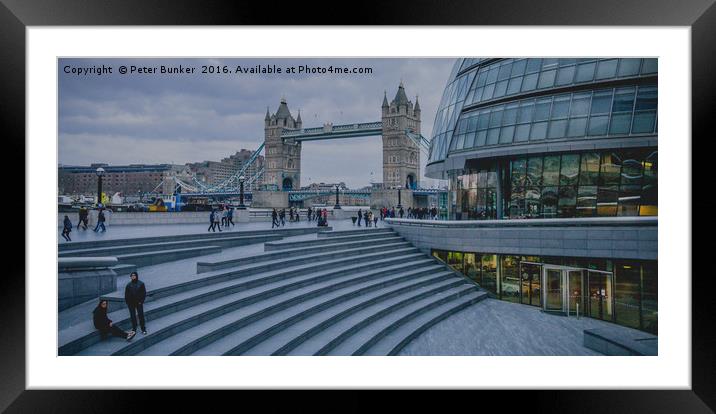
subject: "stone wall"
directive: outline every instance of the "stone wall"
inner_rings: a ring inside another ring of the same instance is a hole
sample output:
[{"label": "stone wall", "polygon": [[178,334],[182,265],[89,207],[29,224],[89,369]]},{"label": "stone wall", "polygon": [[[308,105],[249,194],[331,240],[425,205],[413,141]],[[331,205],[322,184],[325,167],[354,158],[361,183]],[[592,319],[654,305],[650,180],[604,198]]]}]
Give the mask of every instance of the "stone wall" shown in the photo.
[{"label": "stone wall", "polygon": [[288,208],[289,204],[288,197],[288,192],[278,191],[252,191],[252,207],[265,208]]},{"label": "stone wall", "polygon": [[[376,209],[384,207],[394,207],[398,205],[398,189],[385,189],[383,190],[373,190],[371,193],[370,205],[372,209]],[[413,192],[412,190],[404,189],[400,189],[400,200],[404,210],[414,207]]]},{"label": "stone wall", "polygon": [[658,223],[656,217],[616,217],[611,218],[557,219],[513,220],[455,221],[443,221],[392,219],[386,219],[386,223],[421,250],[428,253],[432,249],[515,255],[553,256],[618,259],[658,260]]},{"label": "stone wall", "polygon": [[117,266],[118,260],[114,257],[84,257],[80,258],[58,258],[58,307],[60,311],[92,299],[99,299],[100,295],[115,291],[117,287],[116,282],[117,273],[110,267]]}]

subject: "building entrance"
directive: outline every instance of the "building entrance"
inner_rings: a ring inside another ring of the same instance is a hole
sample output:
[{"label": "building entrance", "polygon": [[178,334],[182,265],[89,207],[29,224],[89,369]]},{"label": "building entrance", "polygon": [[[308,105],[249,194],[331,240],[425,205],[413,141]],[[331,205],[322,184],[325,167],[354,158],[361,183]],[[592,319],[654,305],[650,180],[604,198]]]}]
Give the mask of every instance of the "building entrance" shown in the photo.
[{"label": "building entrance", "polygon": [[585,303],[584,296],[584,270],[582,269],[551,265],[544,265],[542,273],[542,284],[545,290],[543,309],[549,312],[562,313],[566,315],[583,315],[585,312],[584,307]]},{"label": "building entrance", "polygon": [[540,263],[522,261],[520,262],[521,288],[521,303],[536,306],[541,306],[541,284],[542,264]]}]

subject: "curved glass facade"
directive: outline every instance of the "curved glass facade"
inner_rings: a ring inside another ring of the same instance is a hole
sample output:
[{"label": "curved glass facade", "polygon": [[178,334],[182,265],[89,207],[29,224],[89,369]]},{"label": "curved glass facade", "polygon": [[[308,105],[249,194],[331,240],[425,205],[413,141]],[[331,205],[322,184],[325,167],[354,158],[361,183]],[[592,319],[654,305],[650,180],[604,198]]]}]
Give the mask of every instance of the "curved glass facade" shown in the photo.
[{"label": "curved glass facade", "polygon": [[657,59],[643,58],[575,58],[567,59],[549,58],[503,59],[471,58],[456,61],[436,115],[430,152],[429,163],[444,160],[451,152],[487,146],[520,144],[532,141],[551,140],[593,139],[599,137],[621,137],[635,135],[654,135],[657,127]]}]

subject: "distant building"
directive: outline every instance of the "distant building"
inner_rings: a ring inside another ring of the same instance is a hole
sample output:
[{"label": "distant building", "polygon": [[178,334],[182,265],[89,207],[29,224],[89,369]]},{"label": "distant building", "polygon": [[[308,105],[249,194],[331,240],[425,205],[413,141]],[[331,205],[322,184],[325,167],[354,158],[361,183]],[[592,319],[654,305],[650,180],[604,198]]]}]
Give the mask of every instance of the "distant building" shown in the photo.
[{"label": "distant building", "polygon": [[[186,164],[194,175],[195,173],[197,179],[209,186],[219,184],[228,179],[240,171],[249,160],[253,152],[246,149],[243,149],[230,156],[219,161],[206,161]],[[264,167],[264,157],[259,155],[254,163],[245,171],[244,175],[247,181],[246,190],[251,190],[258,185],[258,180],[254,182],[250,182],[251,178],[255,176]]]},{"label": "distant building", "polygon": [[58,166],[58,193],[65,195],[96,195],[98,179],[96,173],[97,168],[102,167],[105,171],[103,178],[103,192],[110,194],[118,192],[124,195],[134,195],[139,193],[156,192],[164,194],[172,194],[174,190],[174,180],[167,179],[175,175],[186,176],[190,173],[185,165],[159,164],[150,164],[111,165],[100,163],[96,163],[89,166]]}]

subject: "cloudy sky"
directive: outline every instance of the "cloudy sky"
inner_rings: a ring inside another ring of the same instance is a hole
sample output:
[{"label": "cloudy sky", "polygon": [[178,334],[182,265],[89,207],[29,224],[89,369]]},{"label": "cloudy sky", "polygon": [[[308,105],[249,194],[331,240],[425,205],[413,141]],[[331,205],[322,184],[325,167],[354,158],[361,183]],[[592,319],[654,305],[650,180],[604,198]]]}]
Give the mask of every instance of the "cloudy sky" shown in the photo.
[{"label": "cloudy sky", "polygon": [[[383,92],[392,100],[402,79],[411,101],[418,95],[422,111],[422,134],[430,139],[436,109],[454,59],[279,59],[257,58],[253,59],[60,59],[58,65],[59,87],[59,163],[65,165],[87,165],[97,162],[113,164],[148,163],[170,163],[179,164],[208,160],[220,160],[243,148],[254,150],[263,140],[263,122],[267,106],[272,114],[277,110],[280,100],[284,95],[295,118],[300,108],[304,127],[321,126],[324,122],[345,123],[379,121]],[[302,184],[344,181],[351,188],[361,187],[371,182],[371,171],[376,182],[382,181],[382,145],[380,136],[330,141],[304,142],[302,152]],[[202,65],[235,67],[276,66],[281,68],[305,66],[326,68],[330,66],[372,68],[372,74],[201,74]],[[178,66],[197,68],[195,74],[119,74],[119,66],[145,67]],[[90,69],[103,65],[113,68],[112,74],[98,75],[90,71],[85,74],[64,73],[73,69]],[[431,185],[438,182],[423,177],[423,184]],[[422,174],[427,157],[421,154]]]}]

